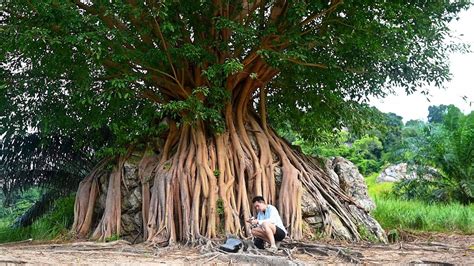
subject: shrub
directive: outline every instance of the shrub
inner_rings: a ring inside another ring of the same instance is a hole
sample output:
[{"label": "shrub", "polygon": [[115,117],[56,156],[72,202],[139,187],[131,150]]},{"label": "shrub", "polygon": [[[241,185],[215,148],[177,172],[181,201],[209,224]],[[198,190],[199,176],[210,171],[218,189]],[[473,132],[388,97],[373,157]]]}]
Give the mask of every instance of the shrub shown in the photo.
[{"label": "shrub", "polygon": [[12,228],[10,224],[11,221],[5,221],[0,224],[0,242],[13,242],[31,238],[35,240],[49,240],[54,239],[60,236],[66,236],[73,222],[74,214],[74,202],[75,198],[74,194],[69,196],[56,200],[51,211],[47,213],[42,217],[36,221],[30,226],[22,228]]}]

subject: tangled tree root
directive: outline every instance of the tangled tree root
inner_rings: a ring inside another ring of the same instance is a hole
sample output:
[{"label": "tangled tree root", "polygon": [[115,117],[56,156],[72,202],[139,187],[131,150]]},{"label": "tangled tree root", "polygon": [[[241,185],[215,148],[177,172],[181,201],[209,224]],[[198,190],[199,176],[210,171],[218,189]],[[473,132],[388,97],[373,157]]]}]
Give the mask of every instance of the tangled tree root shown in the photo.
[{"label": "tangled tree root", "polygon": [[[342,236],[351,240],[360,240],[359,227],[364,227],[366,232],[371,230],[365,211],[360,207],[336,185],[314,160],[296,151],[267,126],[266,121],[251,111],[234,114],[230,105],[226,110],[227,125],[228,131],[221,134],[211,133],[201,121],[191,125],[185,124],[178,127],[173,123],[169,123],[169,129],[166,139],[158,152],[150,148],[142,152],[142,158],[138,165],[138,176],[141,186],[142,215],[144,240],[154,246],[165,246],[180,243],[199,244],[205,239],[212,239],[229,233],[244,238],[250,236],[249,224],[245,222],[252,214],[251,198],[260,194],[271,204],[277,207],[291,238],[297,240],[303,237],[303,226],[301,204],[303,189],[316,202],[319,214],[323,222],[323,233],[334,238]],[[134,147],[130,147],[127,155],[119,157],[108,181],[105,206],[102,216],[91,236],[95,239],[104,240],[121,234],[122,196],[128,189],[124,181],[124,164]],[[80,184],[77,195],[75,209],[75,219],[73,229],[79,236],[87,236],[93,224],[92,216],[99,190],[98,177],[105,165],[103,163]],[[340,235],[341,226],[346,234]]]}]

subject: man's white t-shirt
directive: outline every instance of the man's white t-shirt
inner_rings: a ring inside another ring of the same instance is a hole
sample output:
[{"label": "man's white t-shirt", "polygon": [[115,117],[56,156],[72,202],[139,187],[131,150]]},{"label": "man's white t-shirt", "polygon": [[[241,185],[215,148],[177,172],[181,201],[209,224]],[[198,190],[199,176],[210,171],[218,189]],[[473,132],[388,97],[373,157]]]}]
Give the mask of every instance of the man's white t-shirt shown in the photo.
[{"label": "man's white t-shirt", "polygon": [[284,226],[278,211],[275,207],[269,204],[268,204],[266,208],[265,212],[258,212],[257,215],[257,219],[259,224],[261,224],[266,221],[274,224],[284,231],[286,233],[288,232],[287,231]]}]

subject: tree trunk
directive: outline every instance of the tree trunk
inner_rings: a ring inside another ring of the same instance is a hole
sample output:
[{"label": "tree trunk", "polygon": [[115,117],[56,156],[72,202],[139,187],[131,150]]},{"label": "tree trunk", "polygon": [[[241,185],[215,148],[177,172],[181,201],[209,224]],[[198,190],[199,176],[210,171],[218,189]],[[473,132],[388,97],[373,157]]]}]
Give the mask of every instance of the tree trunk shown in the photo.
[{"label": "tree trunk", "polygon": [[[312,160],[296,151],[270,128],[266,124],[264,107],[260,110],[261,118],[253,110],[246,108],[233,108],[229,105],[225,108],[226,132],[219,134],[212,133],[203,122],[198,121],[191,125],[185,124],[179,127],[169,122],[169,131],[159,154],[149,151],[144,152],[138,168],[138,173],[142,188],[142,203],[143,235],[146,241],[159,245],[166,245],[178,242],[192,243],[226,234],[233,234],[245,237],[250,236],[250,229],[246,221],[250,216],[254,215],[251,200],[254,196],[262,195],[268,203],[277,207],[292,239],[302,239],[302,225],[301,198],[305,189],[318,204],[323,223],[324,234],[335,236],[334,224],[342,224],[350,234],[349,238],[356,240],[360,239],[359,228],[364,222],[360,216],[352,215],[352,208],[358,208],[353,201],[331,182],[327,174]],[[120,194],[122,170],[125,159],[121,157],[110,176],[105,209],[92,237],[103,240],[114,235],[120,235]],[[79,187],[76,201],[74,230],[81,236],[85,237],[90,233],[92,208],[97,192],[97,180],[93,172]]]}]

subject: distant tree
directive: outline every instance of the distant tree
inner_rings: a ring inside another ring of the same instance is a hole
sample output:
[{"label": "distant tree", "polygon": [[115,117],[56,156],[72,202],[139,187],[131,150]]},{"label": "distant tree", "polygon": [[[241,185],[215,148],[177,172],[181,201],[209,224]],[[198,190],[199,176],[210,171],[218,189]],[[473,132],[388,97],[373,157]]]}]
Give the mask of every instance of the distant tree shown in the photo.
[{"label": "distant tree", "polygon": [[424,126],[426,123],[424,121],[420,120],[410,120],[405,123],[405,127],[415,128]]},{"label": "distant tree", "polygon": [[389,151],[400,144],[401,137],[403,125],[403,118],[395,113],[387,113],[380,122],[383,130],[383,134],[379,137],[382,142],[385,151]]},{"label": "distant tree", "polygon": [[384,149],[383,159],[385,162],[394,163],[406,162],[411,163],[413,162],[415,156],[419,153],[421,149],[427,145],[425,135],[426,127],[426,123],[420,120],[409,120],[401,129],[399,138],[396,143],[389,148],[391,149]]},{"label": "distant tree", "polygon": [[357,152],[365,158],[370,159],[380,159],[383,146],[381,142],[377,137],[370,136],[366,136],[360,139],[359,139],[353,143],[353,147],[356,151]]},{"label": "distant tree", "polygon": [[360,171],[363,175],[367,175],[371,173],[377,172],[382,164],[381,159],[383,148],[382,142],[375,136],[364,136],[354,142],[351,148],[352,151],[348,159],[355,163],[358,167]]},{"label": "distant tree", "polygon": [[14,203],[19,193],[33,187],[41,187],[53,191],[57,194],[63,194],[74,191],[79,183],[91,170],[97,162],[94,158],[94,152],[90,147],[84,146],[80,149],[74,148],[75,142],[68,137],[53,135],[43,138],[37,133],[27,133],[24,135],[17,134],[11,135],[6,133],[0,141],[0,186],[5,197],[4,204],[6,206]]},{"label": "distant tree", "polygon": [[[413,164],[417,167],[417,171],[420,176],[428,176],[428,178],[421,178],[414,180],[408,180],[403,182],[395,188],[399,195],[409,198],[417,198],[432,201],[440,201],[444,202],[457,201],[467,204],[474,202],[474,111],[465,116],[457,107],[451,106],[446,108],[446,113],[442,118],[442,123],[430,123],[423,126],[421,133],[418,130],[416,134],[410,134],[412,144],[405,155],[411,158]],[[431,171],[434,167],[438,171]]]},{"label": "distant tree", "polygon": [[448,109],[448,105],[446,105],[440,104],[442,105],[434,106],[429,106],[428,109],[428,122],[431,123],[442,123],[444,115],[447,113]]},{"label": "distant tree", "polygon": [[426,154],[428,160],[431,161],[436,168],[441,170],[443,177],[451,181],[453,186],[453,198],[464,203],[474,202],[474,111],[467,116],[463,115],[457,107],[449,106],[446,114],[443,118],[442,126],[437,127],[433,127],[429,136],[430,148]]}]

